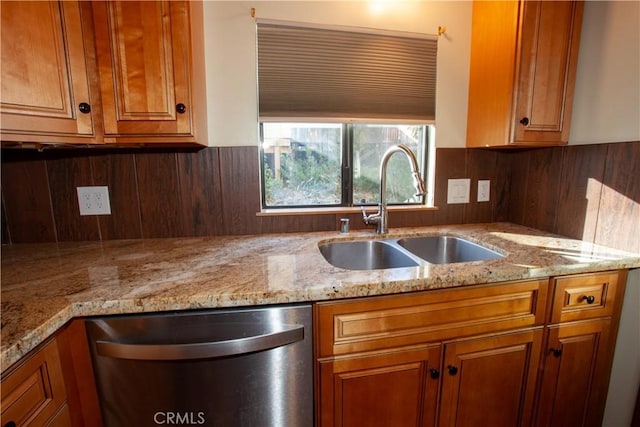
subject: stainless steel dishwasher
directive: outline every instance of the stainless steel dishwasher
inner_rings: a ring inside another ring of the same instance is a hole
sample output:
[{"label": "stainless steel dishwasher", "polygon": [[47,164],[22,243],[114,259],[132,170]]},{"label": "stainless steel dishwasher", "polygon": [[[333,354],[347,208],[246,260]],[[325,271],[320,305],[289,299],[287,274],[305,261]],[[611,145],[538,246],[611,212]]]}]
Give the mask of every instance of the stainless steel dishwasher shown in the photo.
[{"label": "stainless steel dishwasher", "polygon": [[106,427],[174,425],[299,427],[313,425],[313,385],[312,312],[310,304],[244,309],[228,309],[103,317],[86,320],[103,421]]}]

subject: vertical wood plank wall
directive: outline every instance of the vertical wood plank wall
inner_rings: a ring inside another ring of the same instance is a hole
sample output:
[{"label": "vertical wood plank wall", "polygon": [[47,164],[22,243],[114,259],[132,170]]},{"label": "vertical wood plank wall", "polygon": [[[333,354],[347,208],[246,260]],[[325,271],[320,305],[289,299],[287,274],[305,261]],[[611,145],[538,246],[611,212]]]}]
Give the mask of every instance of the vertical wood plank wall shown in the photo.
[{"label": "vertical wood plank wall", "polygon": [[640,253],[640,174],[640,142],[558,147],[518,152],[505,152],[506,162],[512,167],[508,193],[510,197],[507,220],[514,223],[548,231],[562,235],[624,250]]},{"label": "vertical wood plank wall", "polygon": [[[2,244],[16,243],[244,234],[337,230],[341,215],[255,216],[260,207],[259,191],[258,152],[257,147],[213,147],[199,150],[55,150],[40,152],[29,150],[2,150]],[[391,213],[390,227],[507,221],[640,253],[640,220],[640,142],[630,142],[511,151],[455,148],[439,148],[436,154],[435,211]],[[109,187],[112,216],[79,216],[75,186],[104,185]],[[471,178],[471,203],[462,205],[446,205],[446,185],[449,178]],[[491,202],[474,202],[478,179],[491,179]],[[359,214],[353,214],[351,220],[353,228],[362,227]]]}]

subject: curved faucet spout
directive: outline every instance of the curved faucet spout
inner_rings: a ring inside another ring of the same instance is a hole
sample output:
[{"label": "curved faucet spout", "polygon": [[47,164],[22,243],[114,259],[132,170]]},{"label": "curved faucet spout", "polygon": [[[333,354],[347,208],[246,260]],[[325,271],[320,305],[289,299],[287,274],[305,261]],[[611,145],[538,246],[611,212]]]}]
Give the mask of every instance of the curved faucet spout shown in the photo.
[{"label": "curved faucet spout", "polygon": [[377,214],[366,215],[363,207],[363,219],[366,224],[377,224],[376,234],[386,234],[388,231],[388,219],[386,195],[386,185],[387,165],[392,155],[397,152],[402,152],[408,157],[411,165],[412,172],[413,184],[416,190],[415,196],[422,197],[427,194],[425,182],[421,177],[417,160],[413,152],[406,146],[402,144],[398,144],[391,147],[386,151],[382,157],[380,165],[380,200]]}]

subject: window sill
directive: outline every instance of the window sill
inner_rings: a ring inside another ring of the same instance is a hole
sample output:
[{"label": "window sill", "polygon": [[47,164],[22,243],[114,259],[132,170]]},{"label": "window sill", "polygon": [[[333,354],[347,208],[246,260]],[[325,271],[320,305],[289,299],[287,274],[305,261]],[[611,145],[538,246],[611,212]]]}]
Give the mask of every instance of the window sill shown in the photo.
[{"label": "window sill", "polygon": [[[360,207],[327,207],[325,208],[296,208],[268,209],[264,209],[256,213],[256,216],[281,216],[304,215],[324,215],[347,214],[358,214],[362,211]],[[408,205],[406,206],[388,206],[388,211],[391,212],[433,211],[439,209],[436,207],[429,207],[421,205]],[[367,206],[366,208],[367,212],[371,212],[378,207],[376,206]]]}]

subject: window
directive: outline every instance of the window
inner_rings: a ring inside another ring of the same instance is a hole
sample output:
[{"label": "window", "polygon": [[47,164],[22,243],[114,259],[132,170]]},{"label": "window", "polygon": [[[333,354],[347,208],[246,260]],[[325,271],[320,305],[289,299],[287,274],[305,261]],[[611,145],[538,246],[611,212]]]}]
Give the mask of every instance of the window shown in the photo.
[{"label": "window", "polygon": [[[403,144],[409,147],[417,157],[423,178],[426,170],[430,125],[313,123],[280,123],[266,122],[261,124],[262,146],[262,199],[264,208],[321,206],[351,206],[377,204],[379,200],[379,167],[382,156],[389,147],[396,144]],[[422,196],[416,199],[408,160],[405,156],[395,155],[390,158],[387,170],[387,201],[391,204],[423,204]]]},{"label": "window", "polygon": [[[264,208],[328,206],[349,206],[377,204],[379,200],[379,167],[382,156],[389,147],[398,144],[407,145],[416,155],[424,178],[428,178],[429,147],[433,145],[435,113],[435,80],[437,37],[424,35],[264,21],[258,21],[257,28],[259,113],[261,144],[262,204]],[[389,161],[387,172],[387,201],[391,204],[423,204],[423,197],[415,198],[408,158],[395,154]]]}]

